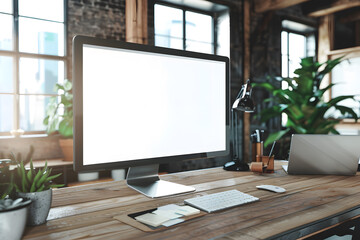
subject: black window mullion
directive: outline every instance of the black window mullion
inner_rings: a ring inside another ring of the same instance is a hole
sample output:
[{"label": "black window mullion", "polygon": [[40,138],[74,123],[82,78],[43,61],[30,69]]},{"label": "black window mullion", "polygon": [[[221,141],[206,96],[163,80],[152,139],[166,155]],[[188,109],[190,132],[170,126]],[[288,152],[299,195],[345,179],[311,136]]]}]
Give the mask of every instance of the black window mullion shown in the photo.
[{"label": "black window mullion", "polygon": [[291,76],[290,75],[290,71],[289,73],[290,70],[290,66],[289,68],[290,64],[290,60],[289,45],[289,33],[290,32],[286,31],[287,37],[287,77]]},{"label": "black window mullion", "polygon": [[18,38],[19,28],[18,20],[19,16],[18,11],[18,0],[14,0],[13,3],[13,8],[14,24],[13,35],[14,39],[13,48],[16,53],[19,52],[19,42]]},{"label": "black window mullion", "polygon": [[65,78],[68,78],[70,75],[68,73],[67,60],[66,55],[67,57],[67,40],[68,36],[67,31],[67,11],[68,5],[67,0],[64,0],[64,23],[63,21],[64,27],[64,60],[64,74]]},{"label": "black window mullion", "polygon": [[183,50],[186,50],[186,12],[183,8],[182,12],[183,10]]},{"label": "black window mullion", "polygon": [[20,86],[19,71],[19,63],[20,59],[19,50],[19,14],[18,12],[19,8],[18,4],[18,0],[14,0],[13,3],[14,25],[14,34],[13,32],[14,40],[14,54],[15,52],[13,64],[14,62],[14,73],[13,77],[15,94],[14,101],[14,129],[19,129],[20,127],[20,98],[19,93],[20,89],[19,84]]},{"label": "black window mullion", "polygon": [[213,54],[216,55],[217,55],[217,34],[218,28],[217,30],[218,22],[218,17],[214,15],[212,17],[212,25],[213,23],[212,30],[213,30],[212,33],[213,37],[212,41],[213,45]]},{"label": "black window mullion", "polygon": [[[13,56],[13,92],[12,94],[14,103],[13,110],[13,129],[20,129],[20,96],[25,94],[20,94],[20,58],[27,58],[42,59],[55,60],[64,62],[64,76],[67,77],[68,75],[67,68],[68,70],[66,57],[67,55],[67,6],[67,0],[63,0],[64,8],[64,21],[62,22],[64,25],[64,56],[56,56],[43,54],[29,53],[21,53],[19,47],[19,0],[12,0],[13,8],[13,35],[12,33],[13,41],[13,49],[10,51],[1,51],[3,55]],[[34,94],[34,95],[51,96],[48,94]],[[37,133],[41,133],[44,131],[34,131]],[[43,21],[47,21],[49,20],[41,19]]]}]

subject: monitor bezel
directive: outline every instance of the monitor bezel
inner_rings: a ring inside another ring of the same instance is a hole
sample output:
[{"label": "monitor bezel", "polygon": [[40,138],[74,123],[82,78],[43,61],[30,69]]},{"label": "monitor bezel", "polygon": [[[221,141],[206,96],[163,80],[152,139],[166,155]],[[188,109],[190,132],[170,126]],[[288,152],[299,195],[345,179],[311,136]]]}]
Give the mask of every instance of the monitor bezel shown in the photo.
[{"label": "monitor bezel", "polygon": [[[161,164],[184,160],[218,157],[229,155],[230,149],[230,127],[229,123],[230,119],[230,93],[229,58],[222,56],[172,49],[126,42],[125,42],[78,35],[73,38],[73,93],[74,97],[73,102],[74,124],[73,134],[74,150],[74,170],[80,172],[84,172],[108,170],[147,165],[152,164]],[[226,150],[202,153],[181,155],[166,157],[153,158],[105,163],[86,165],[83,164],[83,94],[83,64],[82,60],[83,54],[82,50],[84,45],[91,45],[123,49],[169,55],[224,62],[226,67],[226,132]]]}]

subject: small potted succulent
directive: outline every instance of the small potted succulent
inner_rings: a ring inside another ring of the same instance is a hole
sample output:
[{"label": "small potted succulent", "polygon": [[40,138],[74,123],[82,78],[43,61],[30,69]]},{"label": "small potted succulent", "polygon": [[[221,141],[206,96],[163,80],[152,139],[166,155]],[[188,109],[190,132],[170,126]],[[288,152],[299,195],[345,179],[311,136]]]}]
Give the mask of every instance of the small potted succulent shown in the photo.
[{"label": "small potted succulent", "polygon": [[20,198],[13,200],[8,196],[12,193],[13,187],[13,172],[9,170],[10,159],[1,159],[0,162],[0,239],[15,239],[13,240],[21,239],[26,224],[28,207],[32,200],[24,200]]},{"label": "small potted succulent", "polygon": [[64,156],[64,161],[73,161],[73,105],[72,82],[69,80],[65,79],[63,84],[55,84],[55,90],[60,93],[60,101],[58,101],[58,96],[53,97],[51,98],[46,110],[46,116],[42,123],[46,126],[46,131],[50,134],[57,132],[62,136],[59,140],[59,144],[62,149]]},{"label": "small potted succulent", "polygon": [[20,197],[26,199],[30,199],[32,202],[29,208],[29,212],[28,216],[27,225],[31,226],[38,225],[45,223],[51,206],[52,196],[52,188],[57,187],[61,187],[64,185],[56,185],[52,183],[52,180],[60,176],[61,173],[51,176],[52,169],[47,167],[47,162],[45,163],[45,167],[41,169],[34,169],[33,164],[31,159],[30,161],[30,169],[27,170],[24,165],[23,161],[18,162],[15,176],[14,181],[14,185],[17,197]]}]

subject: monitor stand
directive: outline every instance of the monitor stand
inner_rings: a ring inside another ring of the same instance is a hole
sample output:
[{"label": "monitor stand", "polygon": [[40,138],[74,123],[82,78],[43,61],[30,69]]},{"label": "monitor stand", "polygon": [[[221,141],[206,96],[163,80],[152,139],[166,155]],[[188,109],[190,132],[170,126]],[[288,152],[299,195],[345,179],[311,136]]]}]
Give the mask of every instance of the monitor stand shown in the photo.
[{"label": "monitor stand", "polygon": [[162,197],[179,194],[196,191],[194,187],[187,186],[179,184],[166,181],[160,179],[158,175],[159,164],[155,164],[151,165],[133,167],[130,167],[128,171],[127,178],[127,185],[137,191],[149,197],[154,198]]}]

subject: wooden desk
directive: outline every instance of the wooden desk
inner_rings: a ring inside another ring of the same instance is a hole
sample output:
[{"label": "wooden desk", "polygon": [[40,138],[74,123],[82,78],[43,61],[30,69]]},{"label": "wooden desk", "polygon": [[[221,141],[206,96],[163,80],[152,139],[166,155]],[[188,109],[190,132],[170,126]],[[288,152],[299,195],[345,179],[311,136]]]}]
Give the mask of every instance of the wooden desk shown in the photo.
[{"label": "wooden desk", "polygon": [[[163,179],[193,186],[197,189],[195,193],[153,200],[144,196],[127,187],[124,181],[110,182],[54,190],[53,201],[47,223],[43,225],[26,229],[24,239],[160,239],[207,239],[211,238],[230,239],[295,239],[319,230],[360,214],[360,174],[353,176],[288,176],[281,169],[272,174],[257,175],[250,172],[227,172],[219,168],[210,169],[186,172],[161,176]],[[172,203],[181,204],[187,198],[223,191],[231,189],[237,189],[260,198],[257,202],[207,215],[187,221],[165,231],[151,233],[147,233],[118,221],[112,218],[128,211],[135,212],[145,210]],[[256,189],[255,185],[270,184],[281,186],[287,189],[286,193],[279,194]]]}]

